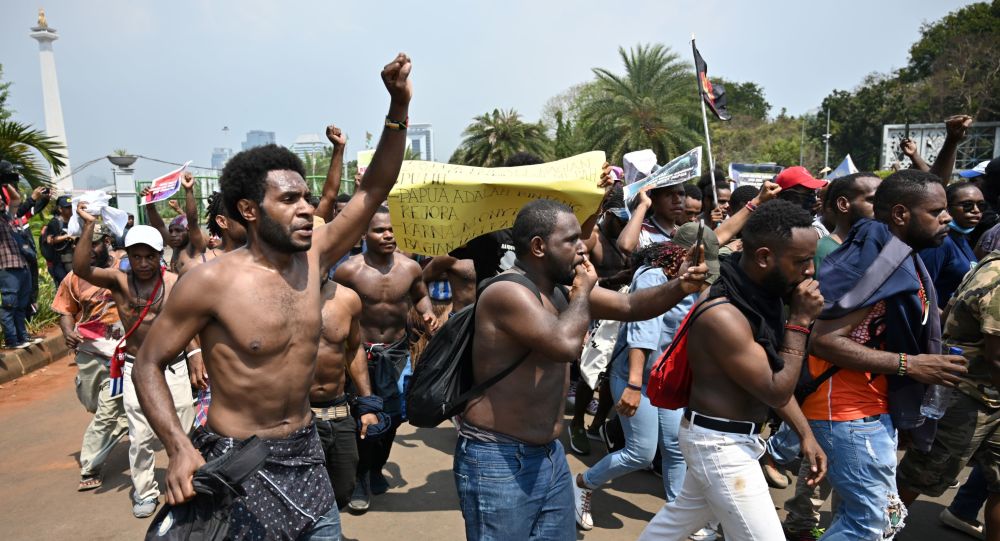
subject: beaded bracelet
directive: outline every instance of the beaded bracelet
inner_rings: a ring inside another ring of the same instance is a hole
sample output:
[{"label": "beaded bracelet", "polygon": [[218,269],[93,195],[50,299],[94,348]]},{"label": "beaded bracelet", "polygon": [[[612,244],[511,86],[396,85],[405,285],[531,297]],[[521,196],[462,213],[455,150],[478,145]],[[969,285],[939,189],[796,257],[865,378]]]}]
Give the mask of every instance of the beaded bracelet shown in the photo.
[{"label": "beaded bracelet", "polygon": [[386,116],[384,126],[389,129],[396,130],[406,130],[408,127],[408,116],[403,122],[393,120],[388,116]]},{"label": "beaded bracelet", "polygon": [[899,363],[897,371],[897,376],[905,376],[907,372],[908,363],[907,354],[905,353],[899,353]]}]

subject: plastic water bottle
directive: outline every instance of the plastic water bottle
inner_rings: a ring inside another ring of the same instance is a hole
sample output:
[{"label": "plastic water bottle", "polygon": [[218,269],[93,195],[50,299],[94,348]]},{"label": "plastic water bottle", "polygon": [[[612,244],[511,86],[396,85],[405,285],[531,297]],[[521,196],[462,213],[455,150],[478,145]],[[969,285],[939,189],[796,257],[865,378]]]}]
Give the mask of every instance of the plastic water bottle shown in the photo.
[{"label": "plastic water bottle", "polygon": [[[954,389],[939,385],[930,385],[927,390],[923,399],[920,410],[921,414],[926,418],[936,420],[941,419],[952,402],[954,397]],[[963,349],[956,347],[950,347],[947,352],[952,355],[962,355]]]}]

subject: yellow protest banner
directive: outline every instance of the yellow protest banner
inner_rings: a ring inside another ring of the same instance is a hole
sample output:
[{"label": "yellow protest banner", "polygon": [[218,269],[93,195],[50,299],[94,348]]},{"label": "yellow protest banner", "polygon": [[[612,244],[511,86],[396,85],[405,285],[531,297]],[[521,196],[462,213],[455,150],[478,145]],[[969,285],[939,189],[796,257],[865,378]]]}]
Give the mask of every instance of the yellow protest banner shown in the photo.
[{"label": "yellow protest banner", "polygon": [[443,255],[480,235],[510,227],[519,209],[531,200],[550,199],[569,205],[581,223],[595,212],[603,196],[603,189],[598,187],[605,158],[604,151],[593,151],[569,158],[543,164],[502,168],[483,168],[422,161],[404,161],[397,181],[387,199],[395,236],[400,250],[427,255]]}]

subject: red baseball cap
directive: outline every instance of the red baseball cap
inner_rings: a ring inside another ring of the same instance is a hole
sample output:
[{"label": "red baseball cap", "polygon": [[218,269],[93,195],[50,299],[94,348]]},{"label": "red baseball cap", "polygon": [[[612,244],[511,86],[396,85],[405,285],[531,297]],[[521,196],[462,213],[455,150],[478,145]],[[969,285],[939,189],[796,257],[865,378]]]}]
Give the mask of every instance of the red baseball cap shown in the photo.
[{"label": "red baseball cap", "polygon": [[793,166],[782,170],[774,179],[783,191],[796,186],[801,186],[808,189],[815,190],[823,187],[827,185],[827,181],[814,178],[807,169],[801,166]]}]

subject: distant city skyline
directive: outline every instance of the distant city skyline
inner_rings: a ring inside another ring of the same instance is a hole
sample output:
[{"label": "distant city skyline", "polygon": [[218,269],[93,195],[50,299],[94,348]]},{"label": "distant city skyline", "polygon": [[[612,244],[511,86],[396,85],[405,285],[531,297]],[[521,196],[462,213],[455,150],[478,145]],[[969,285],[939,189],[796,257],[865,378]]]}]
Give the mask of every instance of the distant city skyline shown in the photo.
[{"label": "distant city skyline", "polygon": [[242,150],[248,150],[257,147],[276,143],[276,139],[275,132],[271,131],[257,130],[251,130],[246,133],[246,137],[242,145]]},{"label": "distant city skyline", "polygon": [[224,167],[226,163],[233,155],[233,149],[226,147],[217,147],[213,149],[211,160],[211,167],[214,169],[220,170]]},{"label": "distant city skyline", "polygon": [[410,146],[413,151],[417,152],[421,160],[430,161],[435,161],[433,138],[433,129],[432,124],[426,123],[424,124],[410,124],[407,135],[410,142]]},{"label": "distant city skyline", "polygon": [[308,155],[322,154],[326,148],[333,146],[325,136],[315,133],[297,135],[295,141],[287,147],[304,161]]}]

